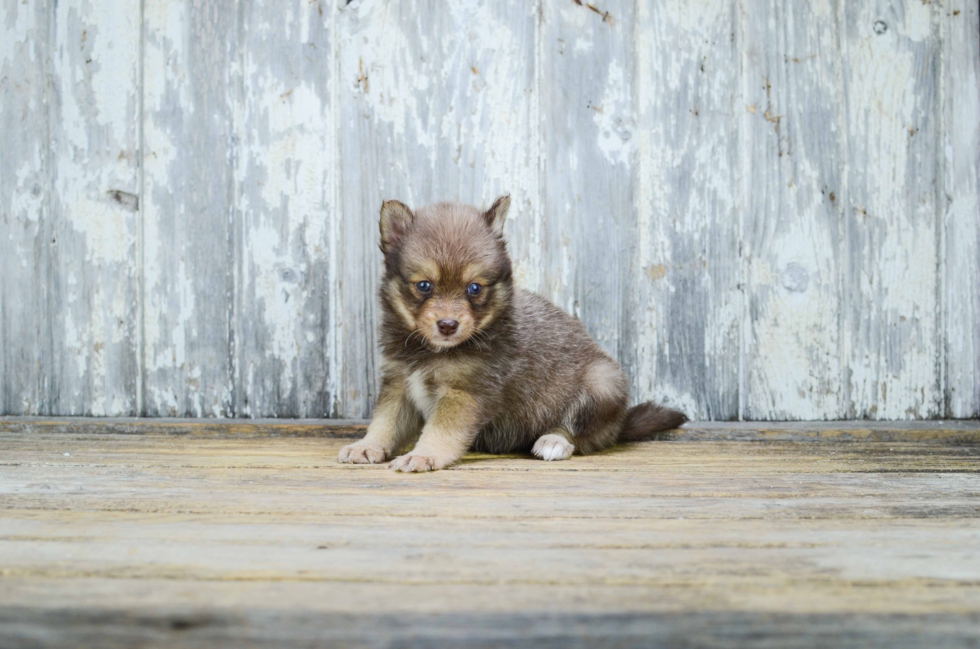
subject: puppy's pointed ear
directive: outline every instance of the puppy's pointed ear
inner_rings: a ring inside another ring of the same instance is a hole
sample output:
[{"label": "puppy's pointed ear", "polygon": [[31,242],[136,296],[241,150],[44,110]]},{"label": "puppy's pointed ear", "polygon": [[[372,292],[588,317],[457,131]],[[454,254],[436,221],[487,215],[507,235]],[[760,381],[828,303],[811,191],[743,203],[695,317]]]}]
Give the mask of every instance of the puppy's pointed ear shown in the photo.
[{"label": "puppy's pointed ear", "polygon": [[510,205],[510,196],[507,194],[497,198],[491,207],[484,213],[483,217],[488,227],[496,233],[502,233],[506,218]]},{"label": "puppy's pointed ear", "polygon": [[381,248],[383,253],[387,254],[398,246],[414,219],[414,215],[406,205],[396,200],[385,200],[382,205],[380,212],[380,220]]}]

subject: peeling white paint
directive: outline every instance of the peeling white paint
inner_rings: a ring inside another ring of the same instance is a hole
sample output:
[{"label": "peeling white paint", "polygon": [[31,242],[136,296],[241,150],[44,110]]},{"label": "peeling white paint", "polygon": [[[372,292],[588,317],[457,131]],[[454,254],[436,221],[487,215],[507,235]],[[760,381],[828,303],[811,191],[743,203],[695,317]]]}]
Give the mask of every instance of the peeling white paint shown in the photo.
[{"label": "peeling white paint", "polygon": [[[37,41],[42,35],[38,33],[37,16],[32,7],[24,6],[5,14],[4,38],[0,40],[0,67],[8,65],[16,65],[20,63],[19,56],[21,50],[32,43]],[[35,61],[33,48],[26,48],[29,62]]]},{"label": "peeling white paint", "polygon": [[[333,194],[336,147],[333,72],[329,59],[309,63],[311,55],[332,54],[331,21],[313,3],[291,3],[284,15],[272,15],[274,4],[258,2],[245,19],[242,44],[244,84],[249,88],[236,107],[241,148],[237,154],[236,181],[241,189],[236,208],[242,216],[241,262],[236,309],[239,344],[235,346],[239,391],[244,395],[237,414],[249,416],[327,414],[338,387],[327,333],[333,320],[323,320],[337,286],[330,240],[337,217]],[[269,48],[270,43],[290,42],[287,48]]]},{"label": "peeling white paint", "polygon": [[[844,69],[849,90],[847,100],[849,153],[850,157],[847,253],[856,257],[861,274],[849,278],[844,330],[849,379],[850,416],[896,419],[937,416],[940,412],[940,353],[937,346],[941,319],[939,310],[935,180],[937,176],[938,115],[932,85],[935,81],[921,73],[938,53],[938,38],[931,16],[936,6],[910,2],[903,4],[907,19],[902,23],[878,15],[869,7],[855,7],[847,42],[848,57]],[[909,21],[920,22],[924,16],[928,35]],[[885,27],[873,28],[879,19]]]},{"label": "peeling white paint", "polygon": [[304,302],[301,287],[295,279],[295,273],[304,274],[305,268],[292,269],[290,257],[275,253],[281,244],[276,230],[268,226],[255,226],[250,233],[251,244],[244,253],[251,263],[246,281],[254,282],[258,314],[262,318],[269,335],[268,346],[264,353],[278,360],[283,366],[279,389],[288,394],[293,386],[293,372],[299,352],[297,341],[300,337],[297,329],[303,325],[301,310]]},{"label": "peeling white paint", "polygon": [[628,164],[633,150],[632,133],[633,135],[632,100],[626,85],[624,71],[620,61],[613,59],[609,62],[604,95],[597,106],[591,106],[598,131],[597,147],[611,164]]},{"label": "peeling white paint", "polygon": [[[31,159],[23,163],[16,171],[16,189],[9,198],[5,196],[4,200],[9,202],[10,214],[21,214],[26,221],[37,223],[40,219],[45,198],[43,189],[38,182],[38,171],[41,165],[39,149],[29,153]],[[13,237],[12,229],[9,234]]]},{"label": "peeling white paint", "polygon": [[[662,398],[698,417],[790,418],[976,416],[980,407],[980,184],[977,3],[903,1],[884,7],[819,0],[810,4],[607,0],[600,13],[572,2],[454,2],[444,6],[364,0],[346,5],[258,0],[225,13],[167,0],[146,0],[142,14],[116,0],[95,0],[84,5],[12,6],[0,29],[3,117],[0,206],[8,227],[0,237],[0,283],[10,321],[0,323],[0,401],[7,410],[122,416],[138,409],[136,380],[149,414],[211,416],[367,415],[377,391],[377,206],[387,196],[415,204],[446,198],[484,204],[509,191],[513,207],[506,226],[518,283],[542,291],[583,321],[603,346],[626,362],[634,400]],[[37,367],[14,366],[18,354],[39,358]],[[53,341],[55,359],[36,347],[41,338]]]},{"label": "peeling white paint", "polygon": [[846,146],[837,127],[845,109],[840,83],[839,35],[825,26],[835,21],[835,4],[820,2],[809,5],[795,5],[782,15],[766,4],[750,3],[743,25],[744,42],[754,44],[742,51],[742,97],[735,104],[742,132],[744,174],[741,186],[746,208],[742,226],[744,283],[746,290],[743,336],[741,415],[747,419],[839,419],[845,414],[846,400],[843,386],[840,317],[843,306],[840,285],[843,269],[839,249],[842,205],[846,202],[846,182],[838,161],[845,159]]},{"label": "peeling white paint", "polygon": [[944,220],[944,326],[945,394],[948,405],[947,416],[963,418],[980,416],[980,308],[980,273],[975,271],[980,265],[980,123],[980,34],[976,27],[980,19],[980,6],[969,0],[951,0],[943,3],[943,71],[942,98],[944,113],[944,193],[948,202]]},{"label": "peeling white paint", "polygon": [[[86,250],[86,259],[94,264],[131,263],[133,259],[135,231],[135,224],[131,214],[118,207],[112,207],[104,196],[101,200],[93,200],[80,196],[72,203],[71,224],[74,229],[85,236]],[[70,195],[67,189],[63,194]]]},{"label": "peeling white paint", "polygon": [[[637,366],[632,373],[632,387],[637,400],[664,399],[696,419],[737,417],[738,380],[737,368],[741,299],[737,286],[739,189],[735,139],[737,119],[733,113],[738,82],[728,71],[738,66],[736,46],[727,35],[731,32],[732,9],[728,2],[702,3],[696,10],[681,0],[653,5],[641,2],[635,34],[645,35],[638,43],[638,175],[637,202],[639,274],[633,292],[639,307],[636,325]],[[700,69],[706,59],[713,65]]]},{"label": "peeling white paint", "polygon": [[0,412],[15,414],[39,414],[46,409],[46,397],[41,388],[41,376],[44,371],[40,363],[23,363],[22,358],[42,358],[38,334],[46,330],[46,314],[38,307],[42,268],[35,246],[42,234],[47,202],[47,130],[44,87],[36,81],[45,76],[44,57],[47,44],[43,15],[36,4],[15,3],[6,7],[5,19],[0,25],[0,156],[0,306]]},{"label": "peeling white paint", "polygon": [[137,344],[133,334],[137,311],[136,235],[138,219],[134,204],[120,198],[138,194],[138,125],[139,17],[121,6],[117,0],[94,0],[82,6],[52,6],[54,30],[50,64],[51,91],[48,96],[52,185],[47,199],[52,211],[46,226],[48,279],[46,288],[53,345],[51,353],[59,359],[51,361],[50,401],[61,415],[132,415],[137,411],[135,385],[139,362]]}]

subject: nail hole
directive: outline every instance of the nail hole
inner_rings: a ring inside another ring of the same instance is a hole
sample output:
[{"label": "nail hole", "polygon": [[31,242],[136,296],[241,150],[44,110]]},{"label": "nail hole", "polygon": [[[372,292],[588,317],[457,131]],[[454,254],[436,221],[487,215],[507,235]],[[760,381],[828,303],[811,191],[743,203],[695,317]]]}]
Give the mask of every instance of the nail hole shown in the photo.
[{"label": "nail hole", "polygon": [[110,200],[131,211],[137,211],[139,208],[139,197],[134,194],[120,190],[111,190],[106,193],[110,199]]}]

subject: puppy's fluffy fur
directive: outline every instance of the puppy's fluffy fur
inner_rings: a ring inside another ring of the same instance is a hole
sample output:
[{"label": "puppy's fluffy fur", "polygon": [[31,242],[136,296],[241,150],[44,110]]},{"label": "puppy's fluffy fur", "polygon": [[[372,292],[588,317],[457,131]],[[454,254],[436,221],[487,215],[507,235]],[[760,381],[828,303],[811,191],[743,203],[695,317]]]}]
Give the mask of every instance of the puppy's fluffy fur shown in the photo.
[{"label": "puppy's fluffy fur", "polygon": [[440,203],[413,211],[399,201],[386,201],[381,208],[380,227],[385,270],[379,291],[383,314],[380,331],[384,362],[381,392],[366,438],[339,451],[339,462],[378,463],[388,460],[405,444],[422,433],[413,450],[391,461],[390,468],[408,472],[437,470],[455,463],[470,449],[494,454],[529,450],[543,460],[563,460],[575,453],[591,453],[611,446],[620,440],[635,440],[684,424],[685,415],[649,402],[628,409],[628,381],[618,365],[590,339],[581,323],[539,296],[513,285],[511,262],[501,233],[511,199],[504,195],[486,212],[467,205]]}]

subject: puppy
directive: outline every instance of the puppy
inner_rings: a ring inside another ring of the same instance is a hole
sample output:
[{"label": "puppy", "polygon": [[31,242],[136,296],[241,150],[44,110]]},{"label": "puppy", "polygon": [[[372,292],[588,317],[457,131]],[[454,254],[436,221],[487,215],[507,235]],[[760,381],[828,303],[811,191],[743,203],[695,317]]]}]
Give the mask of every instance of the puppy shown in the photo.
[{"label": "puppy", "polygon": [[398,201],[385,201],[380,212],[381,249],[384,255],[384,273],[379,290],[382,312],[380,339],[384,361],[380,395],[367,434],[362,440],[342,448],[337,459],[343,463],[379,463],[387,461],[410,440],[419,437],[412,451],[393,459],[389,468],[405,472],[433,471],[450,466],[471,449],[491,453],[527,451],[544,460],[565,460],[575,452],[584,454],[602,450],[622,440],[634,440],[684,424],[686,415],[648,402],[628,409],[628,383],[618,364],[590,339],[582,324],[540,296],[514,286],[511,265],[502,231],[511,198],[503,195],[486,212],[468,205],[440,203],[413,210]]}]

